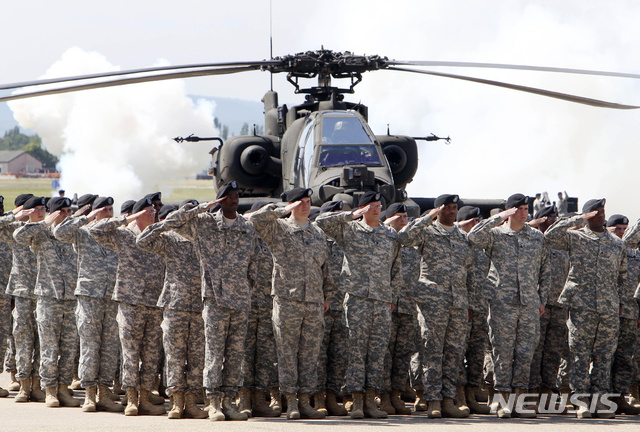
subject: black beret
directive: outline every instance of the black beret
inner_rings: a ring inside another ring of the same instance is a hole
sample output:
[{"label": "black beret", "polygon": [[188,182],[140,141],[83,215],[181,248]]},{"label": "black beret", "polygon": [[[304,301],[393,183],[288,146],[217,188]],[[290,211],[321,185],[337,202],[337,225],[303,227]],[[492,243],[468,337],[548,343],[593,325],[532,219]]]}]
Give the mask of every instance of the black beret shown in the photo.
[{"label": "black beret", "polygon": [[479,218],[481,216],[480,209],[474,206],[464,206],[459,209],[456,218],[457,222],[461,222],[475,218]]},{"label": "black beret", "polygon": [[601,207],[604,207],[606,203],[606,199],[602,198],[604,199],[594,199],[587,201],[584,205],[582,209],[583,214],[591,212]]},{"label": "black beret", "polygon": [[33,194],[22,194],[20,195],[19,195],[15,198],[14,203],[15,207],[18,207],[24,205],[26,202],[28,200],[34,196]]},{"label": "black beret", "polygon": [[270,204],[270,202],[264,201],[256,201],[251,207],[249,211],[251,213],[256,211],[269,204]]},{"label": "black beret", "polygon": [[53,213],[56,211],[66,207],[71,207],[71,203],[72,204],[70,199],[66,197],[53,197],[49,203],[49,213]]},{"label": "black beret", "polygon": [[86,194],[78,198],[77,203],[78,208],[80,208],[86,205],[93,204],[93,203],[98,197],[98,195],[90,194]]},{"label": "black beret", "polygon": [[232,191],[236,191],[239,189],[238,185],[236,181],[232,181],[228,183],[227,183],[221,187],[218,191],[217,195],[217,199],[219,199],[223,197],[225,197]]},{"label": "black beret", "polygon": [[523,205],[528,205],[529,199],[529,197],[519,193],[512,195],[507,199],[505,209],[515,208],[519,207]]},{"label": "black beret", "polygon": [[538,219],[546,216],[557,215],[558,213],[557,207],[554,205],[550,205],[552,206],[547,206],[542,208],[537,211],[533,217],[534,219]]},{"label": "black beret", "polygon": [[37,197],[33,196],[27,200],[23,205],[23,209],[32,209],[38,206],[44,206],[46,203],[46,199],[43,197]]},{"label": "black beret", "polygon": [[311,197],[313,193],[312,189],[300,188],[295,188],[287,192],[282,193],[281,196],[282,200],[286,202],[293,202],[301,200],[301,199]]},{"label": "black beret", "polygon": [[162,220],[166,219],[169,214],[170,213],[178,209],[179,208],[174,205],[163,205],[158,214],[158,220]]},{"label": "black beret", "polygon": [[135,203],[132,210],[132,214],[138,213],[148,207],[150,207],[153,205],[151,196],[145,196],[147,197],[143,198]]},{"label": "black beret", "polygon": [[443,194],[445,195],[441,195],[435,199],[434,203],[434,207],[437,208],[444,204],[444,205],[453,204],[458,204],[459,202],[459,197],[458,195],[450,194]]},{"label": "black beret", "polygon": [[44,198],[45,200],[45,207],[48,212],[49,210],[51,201],[51,197],[46,197]]},{"label": "black beret", "polygon": [[330,201],[325,203],[321,206],[319,210],[319,214],[330,212],[341,211],[343,208],[343,201],[337,200],[339,201]]},{"label": "black beret", "polygon": [[313,222],[321,212],[322,211],[318,208],[315,208],[315,207],[311,209],[308,217],[311,222]]},{"label": "black beret", "polygon": [[199,202],[197,200],[193,199],[189,199],[182,201],[179,206],[180,208],[188,204],[190,204],[194,206],[198,206],[199,204]]},{"label": "black beret", "polygon": [[613,214],[608,220],[606,224],[607,228],[608,227],[614,226],[620,224],[624,225],[628,225],[629,221],[629,220],[626,216],[619,214]]},{"label": "black beret", "polygon": [[161,192],[156,192],[154,193],[148,194],[144,197],[146,198],[150,198],[152,202],[155,201],[161,201],[162,197],[162,196]]},{"label": "black beret", "polygon": [[97,197],[93,202],[92,208],[93,210],[101,208],[108,206],[113,205],[114,201],[112,197]]},{"label": "black beret", "polygon": [[401,203],[395,203],[390,205],[387,209],[385,213],[386,218],[390,218],[391,217],[397,213],[406,213],[407,211],[407,207],[405,204]]},{"label": "black beret", "polygon": [[372,202],[377,202],[381,201],[381,194],[378,192],[370,191],[366,191],[360,198],[358,204],[360,207],[365,206]]},{"label": "black beret", "polygon": [[121,205],[121,209],[120,210],[121,214],[128,213],[132,213],[133,207],[135,205],[136,201],[134,200],[127,200]]}]

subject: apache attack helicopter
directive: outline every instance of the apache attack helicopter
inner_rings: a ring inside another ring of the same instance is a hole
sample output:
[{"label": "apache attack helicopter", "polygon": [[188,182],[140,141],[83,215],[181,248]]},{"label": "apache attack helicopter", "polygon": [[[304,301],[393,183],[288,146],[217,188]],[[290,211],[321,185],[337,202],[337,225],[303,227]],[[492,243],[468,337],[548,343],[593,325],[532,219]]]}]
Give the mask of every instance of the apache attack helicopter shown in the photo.
[{"label": "apache attack helicopter", "polygon": [[[363,73],[378,70],[390,70],[431,75],[476,82],[603,108],[636,109],[640,107],[613,103],[535,88],[464,76],[403,67],[438,66],[528,70],[632,78],[640,78],[636,74],[515,65],[430,61],[397,61],[376,55],[363,56],[322,49],[260,61],[200,64],[148,68],[0,85],[0,91],[43,85],[83,81],[66,87],[42,89],[0,97],[0,102],[24,98],[121,85],[180,78],[229,74],[256,70],[287,74],[287,79],[295,88],[295,94],[306,94],[304,103],[291,107],[278,105],[278,94],[272,88],[264,95],[265,135],[232,136],[225,142],[221,138],[177,137],[177,141],[217,140],[220,144],[210,152],[213,159],[211,171],[216,189],[227,182],[237,181],[241,192],[241,206],[245,208],[258,200],[278,200],[281,193],[297,187],[313,188],[312,205],[319,206],[330,200],[341,200],[350,207],[357,207],[360,196],[366,191],[373,190],[382,193],[384,206],[398,201],[407,204],[409,215],[416,216],[433,205],[434,198],[409,198],[405,189],[417,172],[418,164],[417,140],[450,140],[436,136],[418,137],[395,135],[374,135],[368,124],[368,107],[362,104],[345,101],[343,95],[354,93],[355,86],[361,82]],[[463,199],[465,204],[479,206],[485,215],[492,209],[502,206],[502,200]],[[332,78],[349,80],[348,88],[333,87]],[[300,79],[317,79],[317,86],[301,87]],[[569,211],[577,211],[577,200],[571,198]]]}]

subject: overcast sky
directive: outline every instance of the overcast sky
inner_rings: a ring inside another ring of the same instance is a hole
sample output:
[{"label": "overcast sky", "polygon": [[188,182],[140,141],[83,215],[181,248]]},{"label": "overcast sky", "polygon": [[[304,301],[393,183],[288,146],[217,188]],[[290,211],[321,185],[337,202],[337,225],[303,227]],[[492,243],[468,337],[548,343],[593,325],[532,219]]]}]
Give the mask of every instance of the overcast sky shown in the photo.
[{"label": "overcast sky", "polygon": [[[355,95],[347,98],[369,105],[371,127],[377,133],[384,133],[389,123],[392,133],[422,136],[432,133],[453,138],[451,145],[420,142],[420,171],[408,189],[412,196],[435,196],[448,192],[476,198],[505,198],[512,193],[558,192],[565,189],[584,203],[588,198],[608,197],[607,213],[625,213],[633,219],[640,217],[640,203],[634,196],[639,186],[636,164],[640,157],[637,134],[640,112],[598,109],[482,85],[387,71],[366,74]],[[321,48],[365,54],[378,54],[400,60],[441,60],[524,64],[640,73],[640,30],[640,9],[636,2],[548,1],[334,1],[308,2],[273,0],[274,56]],[[7,2],[2,10],[0,83],[40,78],[71,46],[99,53],[111,64],[126,69],[151,66],[161,60],[174,64],[264,59],[269,57],[269,4],[268,0],[151,2],[119,1],[100,3],[73,1],[49,2]],[[524,72],[440,68],[436,70],[499,80],[640,106],[640,83],[634,80]],[[259,101],[269,85],[268,73],[252,72],[238,76],[189,79],[185,85],[188,94],[228,97]],[[282,102],[290,104],[301,102],[281,75],[274,82]]]}]

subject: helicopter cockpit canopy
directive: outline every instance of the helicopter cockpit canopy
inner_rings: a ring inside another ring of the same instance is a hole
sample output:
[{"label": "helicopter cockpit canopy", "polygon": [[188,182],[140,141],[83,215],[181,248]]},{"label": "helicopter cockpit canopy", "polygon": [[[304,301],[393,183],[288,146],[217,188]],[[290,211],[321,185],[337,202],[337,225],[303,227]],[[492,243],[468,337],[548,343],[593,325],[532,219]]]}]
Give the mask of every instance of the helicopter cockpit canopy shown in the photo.
[{"label": "helicopter cockpit canopy", "polygon": [[324,167],[331,167],[351,165],[383,166],[381,156],[374,142],[374,138],[365,127],[360,117],[352,113],[341,112],[339,113],[325,113],[322,117],[322,126],[321,145],[319,150],[318,165]]}]

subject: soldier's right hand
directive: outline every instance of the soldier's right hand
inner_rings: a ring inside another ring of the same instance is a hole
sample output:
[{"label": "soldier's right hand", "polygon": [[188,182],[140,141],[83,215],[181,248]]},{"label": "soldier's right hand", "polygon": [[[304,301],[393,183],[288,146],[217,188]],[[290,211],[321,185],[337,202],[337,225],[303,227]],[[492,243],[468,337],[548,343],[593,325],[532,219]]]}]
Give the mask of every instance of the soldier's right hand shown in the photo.
[{"label": "soldier's right hand", "polygon": [[133,221],[134,221],[141,216],[147,213],[154,213],[155,209],[151,206],[150,206],[136,213],[126,217],[127,224],[132,222]]},{"label": "soldier's right hand", "polygon": [[102,208],[92,210],[87,216],[87,217],[89,221],[93,221],[99,213],[106,210],[106,207],[100,207]]},{"label": "soldier's right hand", "polygon": [[505,210],[497,214],[501,217],[502,220],[506,220],[507,219],[511,216],[515,214],[518,210],[518,208],[516,207],[512,207],[512,208]]},{"label": "soldier's right hand", "polygon": [[86,204],[78,209],[74,214],[73,216],[75,217],[82,216],[87,214],[91,208],[91,204]]},{"label": "soldier's right hand", "polygon": [[60,214],[60,210],[56,210],[56,211],[47,215],[44,219],[44,221],[47,226],[51,226]]},{"label": "soldier's right hand", "polygon": [[587,220],[590,219],[595,216],[598,212],[599,211],[595,210],[594,211],[584,214],[581,215],[583,220]]},{"label": "soldier's right hand", "polygon": [[17,215],[21,210],[22,212],[23,206],[21,206],[23,205],[19,206],[12,210],[12,213],[15,215]]},{"label": "soldier's right hand", "polygon": [[295,208],[302,204],[302,202],[303,201],[299,200],[285,206],[284,209],[287,212],[285,213],[289,213]]},{"label": "soldier's right hand", "polygon": [[211,201],[208,202],[207,208],[210,208],[216,205],[217,204],[221,203],[223,201],[228,197],[226,196],[219,198],[215,200]]},{"label": "soldier's right hand", "polygon": [[355,219],[360,217],[364,214],[370,209],[370,205],[367,205],[367,206],[360,208],[357,209],[352,212],[352,217]]},{"label": "soldier's right hand", "polygon": [[433,220],[435,220],[437,216],[444,207],[445,206],[444,204],[440,206],[440,207],[432,209],[428,214],[429,217]]},{"label": "soldier's right hand", "polygon": [[545,216],[540,218],[531,220],[528,224],[532,227],[536,227],[540,225],[546,221],[547,220],[547,216]]}]

